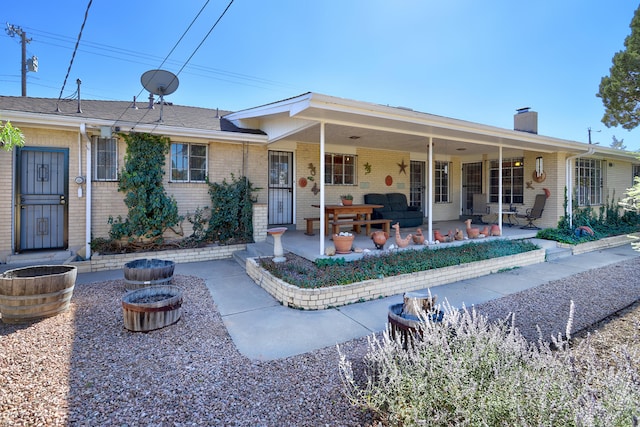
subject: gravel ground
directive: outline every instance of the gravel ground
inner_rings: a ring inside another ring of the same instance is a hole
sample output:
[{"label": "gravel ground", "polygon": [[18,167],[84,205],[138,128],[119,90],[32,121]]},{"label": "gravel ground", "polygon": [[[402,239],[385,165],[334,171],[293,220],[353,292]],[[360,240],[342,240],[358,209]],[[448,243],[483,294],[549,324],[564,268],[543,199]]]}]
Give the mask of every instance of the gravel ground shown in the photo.
[{"label": "gravel ground", "polygon": [[[259,362],[249,360],[237,352],[203,280],[188,276],[175,276],[174,283],[184,289],[183,316],[176,325],[147,333],[130,333],[123,328],[120,300],[125,291],[122,280],[76,285],[70,311],[27,325],[0,325],[0,425],[87,425],[156,425],[347,426],[370,425],[372,421],[367,414],[351,406],[341,392],[336,349],[332,347],[277,361]],[[633,337],[620,335],[616,322],[627,319],[627,334],[634,334],[637,343],[640,329],[640,308],[629,307],[621,316],[606,317],[640,298],[640,259],[594,270],[478,306],[477,310],[494,318],[503,318],[511,312],[516,312],[516,322],[527,338],[537,339],[536,322],[541,325],[544,336],[564,330],[571,299],[576,303],[574,330],[578,331],[605,317],[609,322],[600,324],[602,342],[623,342]],[[364,338],[341,345],[342,351],[351,358],[357,371],[367,347]],[[616,339],[606,335],[611,328]]]}]

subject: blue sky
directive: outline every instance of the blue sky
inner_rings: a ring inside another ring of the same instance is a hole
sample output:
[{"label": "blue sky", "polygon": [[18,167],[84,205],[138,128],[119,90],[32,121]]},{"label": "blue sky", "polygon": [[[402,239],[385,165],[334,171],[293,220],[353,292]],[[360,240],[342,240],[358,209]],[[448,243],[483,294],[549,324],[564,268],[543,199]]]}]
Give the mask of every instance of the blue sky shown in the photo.
[{"label": "blue sky", "polygon": [[[608,74],[613,54],[621,49],[637,4],[629,1],[561,0],[540,0],[533,2],[458,0],[321,0],[235,0],[227,12],[198,50],[199,45],[230,1],[210,0],[203,12],[161,68],[179,74],[179,89],[165,99],[178,104],[233,110],[255,107],[309,91],[392,106],[408,107],[419,111],[511,129],[516,108],[529,107],[538,112],[540,134],[587,143],[588,128],[592,128],[592,141],[608,147],[614,135],[630,149],[640,149],[640,129],[629,132],[621,128],[607,128],[600,122],[604,111],[601,100],[596,95],[601,77]],[[93,0],[79,46],[62,97],[68,97],[76,91],[76,79],[82,79],[81,93],[84,99],[129,100],[138,95],[142,102],[149,97],[140,84],[140,76],[147,70],[159,68],[207,0],[177,2],[166,0],[143,1]],[[58,98],[89,0],[56,2],[36,0],[5,2],[0,10],[0,22],[20,26],[31,40],[26,56],[38,56],[39,72],[28,73],[27,96]],[[0,34],[0,94],[20,96],[20,37],[11,38],[4,33]]]}]

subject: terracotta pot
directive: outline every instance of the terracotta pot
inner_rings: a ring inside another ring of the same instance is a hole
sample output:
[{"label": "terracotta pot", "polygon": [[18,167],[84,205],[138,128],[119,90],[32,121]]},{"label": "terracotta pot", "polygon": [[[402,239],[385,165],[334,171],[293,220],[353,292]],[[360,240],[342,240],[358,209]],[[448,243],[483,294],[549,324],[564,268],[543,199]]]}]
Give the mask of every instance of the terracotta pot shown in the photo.
[{"label": "terracotta pot", "polygon": [[342,205],[345,206],[352,206],[353,202],[353,200],[349,199],[342,199]]},{"label": "terracotta pot", "polygon": [[333,240],[336,250],[336,254],[346,254],[351,253],[351,249],[353,244],[354,239],[354,235],[348,236],[333,234]]}]

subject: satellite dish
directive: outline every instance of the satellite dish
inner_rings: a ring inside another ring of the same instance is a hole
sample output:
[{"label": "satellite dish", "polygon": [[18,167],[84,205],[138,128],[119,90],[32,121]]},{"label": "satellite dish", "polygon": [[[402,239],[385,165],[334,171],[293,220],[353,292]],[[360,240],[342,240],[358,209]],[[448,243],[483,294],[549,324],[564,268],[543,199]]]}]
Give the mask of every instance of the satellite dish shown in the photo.
[{"label": "satellite dish", "polygon": [[159,70],[150,70],[144,73],[141,77],[141,83],[145,89],[154,94],[162,96],[172,94],[177,90],[179,83],[177,76],[170,72],[158,69]]},{"label": "satellite dish", "polygon": [[158,70],[150,70],[144,73],[141,77],[141,82],[144,88],[153,94],[160,95],[160,115],[159,122],[163,123],[163,109],[164,101],[163,99],[164,95],[168,95],[173,93],[177,90],[179,83],[177,76],[169,71],[157,69]]}]

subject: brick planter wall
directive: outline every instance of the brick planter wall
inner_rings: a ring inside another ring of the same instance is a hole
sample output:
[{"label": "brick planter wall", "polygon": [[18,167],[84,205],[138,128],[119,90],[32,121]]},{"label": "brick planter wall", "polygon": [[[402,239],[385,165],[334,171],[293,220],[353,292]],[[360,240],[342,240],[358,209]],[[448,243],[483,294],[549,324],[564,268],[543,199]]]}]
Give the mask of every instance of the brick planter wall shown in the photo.
[{"label": "brick planter wall", "polygon": [[235,251],[246,250],[246,244],[238,244],[240,245],[214,246],[200,248],[145,252],[110,255],[93,255],[90,261],[74,262],[70,264],[77,266],[79,273],[92,272],[118,269],[122,269],[125,263],[138,259],[151,258],[173,261],[179,263],[205,261],[230,258]]},{"label": "brick planter wall", "polygon": [[568,248],[572,250],[572,255],[576,255],[589,252],[625,245],[637,240],[640,233],[634,233],[629,235],[614,236],[574,245],[562,243],[557,243],[557,246],[561,248]]},{"label": "brick planter wall", "polygon": [[259,285],[285,306],[313,310],[326,309],[332,307],[389,296],[405,292],[423,289],[489,274],[505,269],[545,262],[545,249],[540,249],[519,254],[442,268],[370,280],[339,286],[314,289],[302,289],[287,283],[275,277],[263,269],[259,267],[256,258],[249,258],[246,262],[246,270],[248,275]]}]

